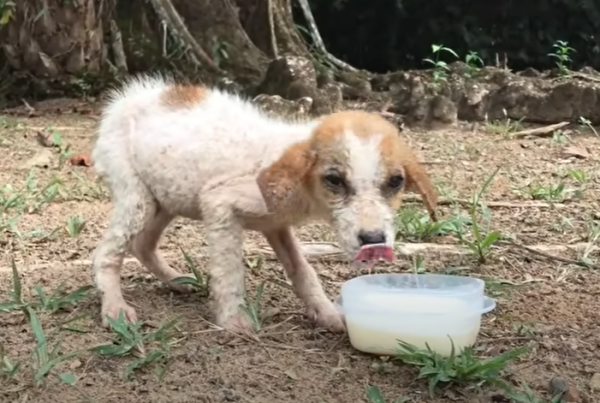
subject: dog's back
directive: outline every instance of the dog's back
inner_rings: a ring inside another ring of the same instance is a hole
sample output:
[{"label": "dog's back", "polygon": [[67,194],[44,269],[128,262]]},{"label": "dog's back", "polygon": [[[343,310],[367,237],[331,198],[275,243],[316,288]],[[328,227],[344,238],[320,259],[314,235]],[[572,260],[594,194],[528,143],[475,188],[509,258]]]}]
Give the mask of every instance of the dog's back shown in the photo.
[{"label": "dog's back", "polygon": [[92,157],[97,172],[111,185],[111,177],[126,175],[129,179],[134,177],[148,187],[159,203],[172,210],[173,214],[196,217],[199,193],[211,190],[228,181],[254,180],[260,168],[268,165],[279,158],[281,154],[289,145],[310,135],[310,123],[279,121],[267,116],[249,102],[235,95],[204,87],[176,84],[162,78],[142,77],[133,80],[111,93],[104,111]]}]

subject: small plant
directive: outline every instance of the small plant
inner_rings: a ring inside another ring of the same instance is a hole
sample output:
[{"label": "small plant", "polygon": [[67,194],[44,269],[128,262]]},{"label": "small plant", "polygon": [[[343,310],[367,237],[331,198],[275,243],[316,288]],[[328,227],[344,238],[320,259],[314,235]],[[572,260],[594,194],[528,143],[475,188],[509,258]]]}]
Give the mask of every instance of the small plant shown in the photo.
[{"label": "small plant", "polygon": [[447,81],[447,75],[450,70],[446,62],[440,60],[440,55],[443,51],[449,53],[458,59],[458,56],[452,49],[439,45],[434,44],[431,46],[433,55],[433,59],[430,58],[424,59],[424,62],[431,64],[433,67],[432,75],[433,77],[434,85],[437,86],[441,83]]},{"label": "small plant", "polygon": [[563,146],[568,143],[569,140],[567,136],[564,132],[560,130],[557,130],[553,133],[552,138],[552,142],[559,146]]},{"label": "small plant", "polygon": [[39,285],[34,286],[34,290],[39,298],[39,304],[31,304],[29,305],[36,308],[38,307],[48,312],[53,313],[62,310],[79,303],[82,299],[86,297],[89,290],[90,290],[94,287],[90,285],[83,286],[70,293],[65,293],[63,289],[63,282],[48,296]]},{"label": "small plant", "polygon": [[39,285],[34,286],[34,290],[39,298],[39,302],[29,302],[24,300],[22,293],[22,285],[17,267],[13,258],[11,262],[13,288],[9,296],[9,301],[0,303],[0,311],[9,312],[9,311],[22,310],[27,308],[36,309],[41,309],[53,313],[78,303],[86,296],[88,291],[93,287],[89,285],[81,287],[70,293],[64,293],[62,283],[57,288],[51,295],[47,295]]},{"label": "small plant", "polygon": [[465,62],[467,69],[466,73],[469,78],[475,77],[476,73],[480,68],[484,66],[484,62],[477,52],[471,50],[465,57]]},{"label": "small plant", "polygon": [[258,287],[254,299],[249,302],[247,306],[240,306],[240,308],[247,316],[250,320],[252,325],[255,332],[259,332],[262,328],[262,320],[261,308],[260,303],[263,295],[264,287],[265,283],[263,281]]},{"label": "small plant", "polygon": [[85,227],[86,222],[81,216],[77,215],[77,216],[67,218],[65,229],[70,238],[77,238],[82,232]]},{"label": "small plant", "polygon": [[126,366],[124,377],[128,380],[135,371],[166,358],[172,344],[172,332],[178,319],[174,319],[160,326],[156,330],[144,334],[141,330],[141,322],[130,323],[126,320],[122,310],[116,320],[109,317],[107,318],[110,328],[116,336],[116,340],[112,343],[97,346],[90,349],[96,353],[103,356],[123,356],[134,355],[139,357]]},{"label": "small plant", "polygon": [[[469,208],[469,214],[471,221],[471,237],[467,238],[462,230],[457,232],[458,237],[460,242],[465,245],[477,256],[480,263],[484,263],[491,252],[492,247],[501,237],[501,233],[497,231],[490,231],[491,219],[491,213],[489,209],[482,201],[483,194],[487,191],[497,173],[499,172],[499,166],[486,181],[479,192],[472,197]],[[481,206],[481,221],[478,220],[477,210]]]},{"label": "small plant", "polygon": [[591,120],[588,119],[582,116],[578,119],[580,125],[588,129],[594,133],[597,137],[600,137],[600,135],[596,130],[592,124]]},{"label": "small plant", "polygon": [[560,403],[563,401],[562,397],[563,393],[553,396],[550,401],[544,400],[538,397],[532,389],[527,385],[523,385],[524,392],[518,392],[510,388],[505,388],[504,392],[506,396],[516,403]]},{"label": "small plant", "polygon": [[[370,385],[366,391],[366,396],[368,403],[387,403],[387,402],[380,390],[379,387]],[[394,399],[393,403],[404,403],[408,401],[408,398],[399,398],[395,400]]]},{"label": "small plant", "polygon": [[565,183],[561,182],[557,184],[547,185],[535,184],[529,187],[529,193],[533,200],[542,200],[546,201],[550,203],[554,202],[558,203],[562,202],[568,198],[570,194],[575,192],[575,189],[567,188]]},{"label": "small plant", "polygon": [[489,121],[487,113],[484,118],[484,123],[487,131],[497,134],[500,134],[503,138],[507,139],[511,139],[513,137],[513,133],[520,131],[522,128],[521,120],[515,121],[509,118],[506,109],[503,109],[504,120],[499,120]]},{"label": "small plant", "polygon": [[53,146],[58,148],[59,154],[59,169],[62,169],[65,163],[73,154],[70,148],[70,145],[65,143],[61,135],[58,131],[51,127],[46,127],[45,129],[51,136]]},{"label": "small plant", "polygon": [[198,268],[197,265],[191,257],[185,250],[181,249],[187,269],[195,276],[193,278],[189,276],[184,276],[178,277],[172,280],[173,284],[185,285],[189,285],[193,287],[198,290],[201,295],[205,296],[209,295],[209,277],[204,278],[204,277]]},{"label": "small plant", "polygon": [[14,378],[19,370],[20,368],[20,363],[13,361],[7,354],[3,346],[4,345],[0,345],[0,379],[3,377],[10,378]]},{"label": "small plant", "polygon": [[416,241],[422,241],[427,240],[439,235],[444,235],[457,232],[461,228],[463,224],[468,223],[469,218],[460,215],[447,219],[442,219],[436,222],[432,221],[427,213],[423,212],[414,208],[404,208],[396,215],[396,239]]},{"label": "small plant", "polygon": [[569,71],[568,64],[572,62],[570,54],[576,50],[569,46],[568,47],[568,42],[559,40],[553,44],[554,52],[547,55],[556,59],[556,66],[558,67],[559,73],[562,76],[568,75]]},{"label": "small plant", "polygon": [[420,367],[419,378],[427,379],[429,394],[433,399],[436,387],[440,384],[455,384],[459,385],[474,384],[480,386],[487,383],[498,387],[508,387],[499,378],[500,373],[505,369],[506,365],[528,351],[528,348],[522,348],[506,352],[498,356],[481,360],[476,358],[471,347],[464,348],[460,355],[456,355],[454,344],[451,338],[452,348],[450,357],[444,357],[429,348],[421,349],[399,340],[400,348],[393,360]]},{"label": "small plant", "polygon": [[12,281],[13,287],[9,295],[9,301],[0,303],[0,310],[5,312],[22,309],[26,307],[26,304],[23,299],[22,292],[22,286],[20,278],[16,264],[13,258],[11,258]]},{"label": "small plant", "polygon": [[[29,318],[31,327],[36,341],[36,347],[34,350],[34,356],[35,360],[34,367],[34,375],[33,379],[36,386],[39,386],[53,369],[60,364],[77,356],[81,352],[75,351],[64,354],[59,352],[62,340],[57,341],[52,349],[48,351],[48,344],[47,339],[40,322],[36,314],[33,309],[27,307],[26,312]],[[67,373],[58,375],[61,380],[70,378],[73,374]]]}]

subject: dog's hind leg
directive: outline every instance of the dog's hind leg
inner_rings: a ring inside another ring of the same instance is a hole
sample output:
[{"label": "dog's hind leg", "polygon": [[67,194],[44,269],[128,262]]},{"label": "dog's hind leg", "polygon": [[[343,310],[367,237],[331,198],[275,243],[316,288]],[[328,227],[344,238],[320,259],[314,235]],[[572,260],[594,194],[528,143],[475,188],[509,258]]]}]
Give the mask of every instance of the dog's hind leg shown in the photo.
[{"label": "dog's hind leg", "polygon": [[172,279],[183,276],[183,275],[169,265],[157,250],[158,244],[161,236],[163,232],[172,220],[174,218],[164,210],[159,207],[156,212],[155,216],[146,221],[144,229],[134,237],[132,248],[132,252],[137,259],[151,272],[160,280],[166,284],[175,291],[182,292],[189,292],[193,291],[193,287],[186,285],[179,285],[172,283]]},{"label": "dog's hind leg", "polygon": [[310,264],[301,252],[299,243],[289,226],[280,229],[264,232],[265,237],[281,262],[287,275],[291,281],[296,295],[302,300],[306,307],[309,318],[321,326],[334,332],[342,332],[346,329],[341,315],[336,309],[334,305],[327,297],[320,283],[316,273]]}]

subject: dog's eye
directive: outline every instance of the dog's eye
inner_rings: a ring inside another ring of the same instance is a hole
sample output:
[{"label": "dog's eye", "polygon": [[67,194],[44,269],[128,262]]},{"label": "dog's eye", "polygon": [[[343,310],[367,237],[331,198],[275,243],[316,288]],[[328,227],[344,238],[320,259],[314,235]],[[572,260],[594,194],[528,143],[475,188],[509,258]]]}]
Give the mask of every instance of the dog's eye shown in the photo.
[{"label": "dog's eye", "polygon": [[329,173],[324,176],[324,180],[326,184],[334,188],[338,188],[342,186],[343,186],[343,180],[341,176],[337,174],[333,173]]},{"label": "dog's eye", "polygon": [[388,187],[394,189],[400,189],[402,186],[404,182],[404,177],[401,175],[395,175],[391,177],[390,177],[388,181]]}]

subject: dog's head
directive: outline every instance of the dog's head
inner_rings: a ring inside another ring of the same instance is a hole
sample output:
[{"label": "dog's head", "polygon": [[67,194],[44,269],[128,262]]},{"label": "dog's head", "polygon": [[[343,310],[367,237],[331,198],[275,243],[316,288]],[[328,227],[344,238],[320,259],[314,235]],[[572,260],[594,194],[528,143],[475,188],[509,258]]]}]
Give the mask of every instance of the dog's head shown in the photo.
[{"label": "dog's head", "polygon": [[414,155],[401,139],[395,126],[380,116],[358,111],[344,111],[322,117],[310,139],[294,145],[287,149],[279,160],[259,173],[258,183],[267,206],[272,213],[296,217],[308,214],[327,218],[336,231],[341,246],[354,260],[392,259],[391,249],[395,238],[395,212],[400,207],[402,190],[416,190],[424,199],[430,216],[435,221],[436,193],[426,173]]}]

